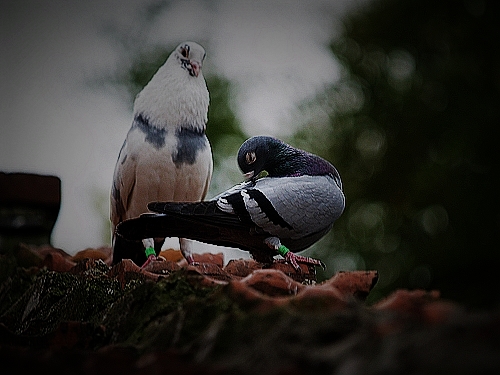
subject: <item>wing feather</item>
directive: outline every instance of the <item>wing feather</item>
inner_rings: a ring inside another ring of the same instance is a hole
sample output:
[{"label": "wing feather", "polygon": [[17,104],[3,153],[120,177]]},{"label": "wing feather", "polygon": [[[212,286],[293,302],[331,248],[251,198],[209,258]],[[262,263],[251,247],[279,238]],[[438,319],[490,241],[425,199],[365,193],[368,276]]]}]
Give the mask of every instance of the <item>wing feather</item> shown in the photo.
[{"label": "wing feather", "polygon": [[[340,215],[337,202],[340,198],[343,207],[343,194],[330,176],[299,176],[297,177],[282,177],[278,178],[268,177],[258,180],[253,188],[248,190],[249,194],[253,199],[248,199],[247,208],[254,222],[273,235],[288,238],[298,238],[311,233],[320,232],[330,227]],[[251,193],[252,189],[258,191],[264,196],[265,200]],[[271,205],[272,209],[267,208],[267,204]]]},{"label": "wing feather", "polygon": [[129,156],[129,151],[127,141],[126,139],[120,151],[114,171],[110,205],[110,217],[114,228],[120,222],[127,218],[127,212],[135,184],[136,164],[135,158]]}]

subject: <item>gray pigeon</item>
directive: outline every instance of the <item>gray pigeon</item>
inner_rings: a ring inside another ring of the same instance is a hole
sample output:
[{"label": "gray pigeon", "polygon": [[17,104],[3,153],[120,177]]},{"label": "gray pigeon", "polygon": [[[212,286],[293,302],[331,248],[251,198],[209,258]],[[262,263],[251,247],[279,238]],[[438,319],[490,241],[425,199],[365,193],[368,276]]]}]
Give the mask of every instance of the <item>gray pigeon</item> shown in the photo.
[{"label": "gray pigeon", "polygon": [[[193,42],[185,42],[177,46],[164,63],[135,99],[133,122],[122,147],[115,168],[111,193],[111,206],[110,214],[114,234],[115,228],[120,222],[138,216],[146,211],[148,202],[159,200],[188,202],[200,201],[205,198],[211,178],[213,166],[211,147],[205,133],[209,101],[209,93],[201,70],[205,55],[203,47]],[[140,265],[157,257],[166,233],[143,239],[142,243],[131,243],[113,235],[113,262],[117,263],[124,258],[129,258]],[[180,249],[190,264],[193,260],[190,248],[190,240],[180,238]]]},{"label": "gray pigeon", "polygon": [[[196,203],[162,202],[150,202],[147,208],[156,213],[146,213],[137,218],[125,221],[117,226],[117,234],[129,240],[140,240],[145,237],[166,236],[180,236],[212,244],[235,247],[249,251],[256,260],[265,263],[271,263],[275,255],[280,254],[299,271],[299,263],[324,266],[320,260],[298,255],[293,252],[303,250],[315,243],[327,233],[344,210],[345,202],[340,175],[333,165],[318,156],[293,147],[275,138],[264,136],[257,136],[249,139],[243,143],[238,152],[238,165],[248,180],[227,190],[210,200]],[[267,176],[258,178],[262,171],[267,172]]]}]

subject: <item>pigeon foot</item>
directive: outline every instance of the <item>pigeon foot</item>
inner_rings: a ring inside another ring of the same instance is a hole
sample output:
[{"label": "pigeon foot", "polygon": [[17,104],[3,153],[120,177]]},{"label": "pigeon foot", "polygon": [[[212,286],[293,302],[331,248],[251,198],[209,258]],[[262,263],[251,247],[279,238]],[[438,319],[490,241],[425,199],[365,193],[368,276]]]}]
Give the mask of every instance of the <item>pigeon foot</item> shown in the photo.
[{"label": "pigeon foot", "polygon": [[158,261],[163,261],[164,259],[163,257],[157,256],[155,251],[153,247],[149,246],[145,249],[145,253],[147,257],[147,258],[143,265],[142,264],[141,269],[143,269],[153,262]]},{"label": "pigeon foot", "polygon": [[298,263],[320,266],[324,269],[326,269],[326,265],[320,260],[314,258],[298,255],[290,251],[288,251],[284,256],[286,262],[290,263],[295,269],[297,272],[301,272],[301,269]]},{"label": "pigeon foot", "polygon": [[302,272],[299,263],[314,265],[316,266],[320,266],[324,269],[326,269],[326,265],[320,260],[314,258],[298,255],[292,252],[285,246],[281,244],[279,238],[275,237],[268,237],[264,242],[271,248],[275,250],[284,257],[285,262],[290,263],[294,268],[298,272]]},{"label": "pigeon foot", "polygon": [[141,267],[141,269],[142,269],[146,268],[149,264],[157,260],[157,259],[156,255],[152,254],[154,255],[149,255],[147,259]]}]

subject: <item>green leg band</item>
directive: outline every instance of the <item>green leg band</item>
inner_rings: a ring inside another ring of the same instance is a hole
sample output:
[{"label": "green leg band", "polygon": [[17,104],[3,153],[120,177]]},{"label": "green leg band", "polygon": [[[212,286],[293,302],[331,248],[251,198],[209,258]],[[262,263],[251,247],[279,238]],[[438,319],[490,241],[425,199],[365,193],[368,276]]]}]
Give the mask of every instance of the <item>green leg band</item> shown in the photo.
[{"label": "green leg band", "polygon": [[278,253],[284,257],[289,251],[289,250],[286,246],[282,245],[277,249]]},{"label": "green leg band", "polygon": [[151,255],[156,255],[156,253],[153,247],[147,247],[145,250],[146,257],[149,257]]}]

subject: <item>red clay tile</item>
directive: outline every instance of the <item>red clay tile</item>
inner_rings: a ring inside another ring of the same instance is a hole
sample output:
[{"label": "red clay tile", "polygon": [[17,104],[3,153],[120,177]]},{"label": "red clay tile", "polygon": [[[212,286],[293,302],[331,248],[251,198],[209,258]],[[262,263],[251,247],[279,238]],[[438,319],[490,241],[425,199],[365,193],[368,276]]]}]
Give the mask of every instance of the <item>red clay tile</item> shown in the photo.
[{"label": "red clay tile", "polygon": [[241,280],[242,283],[260,292],[269,296],[290,296],[295,295],[301,291],[305,286],[295,281],[283,273],[282,271],[273,269],[263,269],[261,270],[256,270],[246,277]]},{"label": "red clay tile", "polygon": [[394,292],[384,299],[373,305],[374,309],[388,310],[396,312],[413,313],[418,312],[423,305],[432,301],[436,301],[440,296],[438,291],[427,291],[419,289],[413,290],[399,289]]},{"label": "red clay tile", "polygon": [[80,251],[75,254],[72,258],[73,262],[78,262],[85,259],[100,259],[106,263],[107,265],[111,265],[112,261],[112,247],[101,247],[99,248],[88,248]]},{"label": "red clay tile", "polygon": [[222,253],[213,254],[211,253],[205,253],[199,254],[195,253],[194,255],[193,253],[194,262],[201,263],[207,263],[214,264],[220,267],[221,268],[223,268],[224,264],[224,257]]},{"label": "red clay tile", "polygon": [[65,257],[58,252],[52,252],[54,253],[49,253],[44,257],[43,262],[43,266],[52,271],[61,272],[68,272],[74,267],[76,263],[69,258]]},{"label": "red clay tile", "polygon": [[233,276],[240,277],[240,278],[245,277],[252,273],[254,271],[263,268],[263,264],[259,263],[252,259],[233,259],[228,262],[224,269],[227,273]]},{"label": "red clay tile", "polygon": [[120,283],[123,287],[129,279],[128,274],[134,273],[143,275],[147,278],[156,281],[163,276],[159,274],[152,273],[142,269],[129,259],[124,259],[115,265],[109,270],[108,275],[110,277],[115,277]]},{"label": "red clay tile", "polygon": [[214,279],[222,281],[228,281],[231,279],[231,275],[224,271],[222,267],[217,264],[211,263],[199,263],[195,261],[194,265],[189,265],[188,268],[193,268],[197,270],[201,274]]},{"label": "red clay tile", "polygon": [[290,305],[299,308],[303,310],[306,309],[309,311],[335,311],[346,307],[347,303],[344,295],[335,287],[327,288],[322,288],[316,284],[312,286],[307,286],[296,296],[289,300]]},{"label": "red clay tile", "polygon": [[184,259],[182,254],[180,251],[180,250],[171,249],[168,249],[161,251],[159,255],[168,260],[175,262],[177,262],[183,259]]},{"label": "red clay tile", "polygon": [[294,280],[301,283],[304,282],[316,281],[316,270],[315,266],[303,264],[299,264],[301,270],[299,272],[293,268],[291,264],[280,261],[276,261],[268,267],[271,269],[279,270]]},{"label": "red clay tile", "polygon": [[169,273],[180,269],[181,267],[175,261],[169,260],[163,258],[159,258],[162,260],[153,261],[151,262],[147,265],[142,270],[150,272],[156,274],[163,274],[165,275]]},{"label": "red clay tile", "polygon": [[233,280],[228,284],[227,291],[228,295],[244,307],[263,312],[271,309],[277,306],[283,305],[287,303],[288,297],[271,297],[250,286],[241,280]]},{"label": "red clay tile", "polygon": [[321,288],[335,288],[345,297],[355,297],[364,300],[375,285],[378,279],[378,271],[350,271],[348,272],[339,272],[329,279],[323,282],[316,287]]}]

